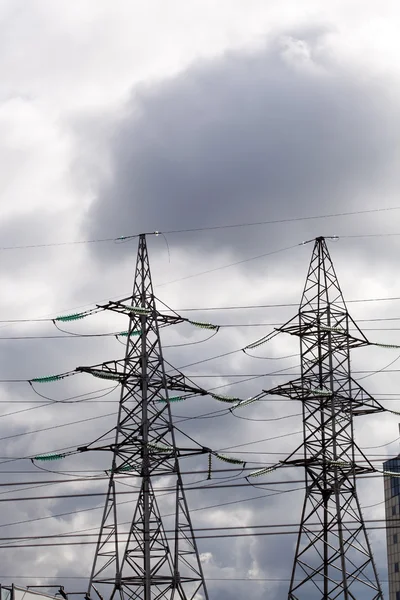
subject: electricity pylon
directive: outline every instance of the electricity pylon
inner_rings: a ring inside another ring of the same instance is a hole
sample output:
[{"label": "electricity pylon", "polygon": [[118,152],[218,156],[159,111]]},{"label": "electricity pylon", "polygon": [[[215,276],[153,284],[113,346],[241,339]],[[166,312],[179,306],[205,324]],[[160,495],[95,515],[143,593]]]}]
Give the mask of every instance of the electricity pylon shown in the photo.
[{"label": "electricity pylon", "polygon": [[[77,369],[108,379],[114,379],[121,382],[121,392],[114,444],[108,447],[113,453],[108,489],[86,598],[94,599],[94,591],[100,598],[128,600],[208,600],[201,562],[194,534],[179,465],[179,456],[199,453],[198,449],[177,449],[171,413],[169,390],[178,390],[182,393],[194,391],[186,382],[182,374],[166,374],[159,332],[161,326],[184,321],[177,315],[164,315],[156,310],[145,235],[140,235],[133,291],[132,296],[122,301],[107,303],[106,308],[129,316],[125,358],[95,367],[81,367]],[[128,530],[121,527],[117,475],[132,475],[132,481],[139,488],[131,522]],[[161,475],[174,495],[174,530],[166,532],[159,506],[159,497],[166,494],[158,490]],[[104,446],[93,449],[108,449]]]},{"label": "electricity pylon", "polygon": [[273,389],[268,393],[284,396],[301,401],[303,410],[303,444],[294,454],[301,451],[305,458],[296,460],[287,459],[284,463],[304,466],[306,490],[288,596],[288,600],[383,600],[382,593],[356,490],[356,475],[372,471],[367,467],[356,466],[355,451],[364,455],[354,442],[353,417],[383,411],[382,407],[352,378],[350,366],[350,349],[370,344],[349,315],[324,238],[318,237],[315,242],[307,278],[298,314],[278,330],[300,337],[301,377]]}]

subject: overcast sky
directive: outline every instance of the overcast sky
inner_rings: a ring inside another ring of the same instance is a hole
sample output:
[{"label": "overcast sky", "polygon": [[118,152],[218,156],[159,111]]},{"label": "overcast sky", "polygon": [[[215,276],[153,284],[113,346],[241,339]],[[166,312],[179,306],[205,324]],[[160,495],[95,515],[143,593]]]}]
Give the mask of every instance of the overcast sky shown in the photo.
[{"label": "overcast sky", "polygon": [[[131,0],[64,2],[60,0],[0,0],[0,285],[0,321],[27,320],[0,326],[0,380],[25,379],[59,373],[122,356],[125,348],[114,338],[25,339],[59,334],[50,321],[28,322],[91,307],[97,302],[130,294],[138,241],[114,242],[118,237],[159,230],[165,234],[148,238],[156,296],[176,310],[193,308],[184,315],[226,325],[211,341],[164,350],[167,360],[179,367],[243,347],[295,315],[297,306],[204,311],[208,307],[299,303],[313,246],[301,243],[321,235],[340,237],[329,246],[346,300],[400,297],[398,262],[400,234],[399,169],[400,100],[399,31],[400,9],[397,2],[292,0],[189,0]],[[62,484],[30,489],[30,483],[56,477],[35,469],[24,456],[82,444],[114,427],[118,391],[89,402],[50,405],[26,383],[0,383],[0,484],[26,480],[25,492],[4,486],[1,492],[0,538],[56,534],[99,527],[101,498],[59,498],[3,503],[9,497],[106,491],[107,481]],[[199,540],[211,599],[285,598],[296,539],[294,535]],[[240,415],[188,420],[180,426],[202,444],[236,454],[246,456],[255,466],[284,458],[301,443],[301,410],[295,403],[274,401],[244,408]],[[303,490],[274,495],[300,486],[301,469],[265,477],[265,488],[188,492],[195,528],[299,522]],[[84,591],[92,564],[93,545],[50,548],[0,549],[0,584],[62,584],[71,591]],[[281,374],[231,386],[233,380],[286,368],[298,373],[298,342],[280,335],[250,358],[240,353],[184,369],[206,388],[222,386],[226,393],[246,397],[289,379]],[[400,410],[398,361],[388,373],[373,374],[399,357],[395,350],[365,348],[354,351],[351,365],[365,388],[395,410]],[[400,300],[349,303],[352,315],[373,341],[400,344]],[[376,464],[398,452],[398,416],[386,413],[375,417],[361,417],[356,424],[357,443]],[[80,375],[36,390],[51,398],[61,399],[107,387]],[[383,519],[383,480],[360,480],[359,495],[366,519]],[[124,319],[102,314],[66,328],[75,333],[103,333],[126,329]],[[68,474],[107,469],[111,456],[73,457],[50,467]],[[165,330],[163,341],[168,346],[207,339],[205,332],[182,326]],[[213,399],[201,399],[174,408],[177,420],[225,408]],[[387,590],[385,531],[369,531],[382,585]],[[210,228],[268,221],[276,223],[219,229]],[[132,514],[129,503],[122,508],[126,522]],[[232,582],[233,576],[265,581]],[[323,218],[307,218],[351,212],[357,214]],[[287,477],[286,486],[272,484]],[[207,468],[200,459],[195,468]]]}]

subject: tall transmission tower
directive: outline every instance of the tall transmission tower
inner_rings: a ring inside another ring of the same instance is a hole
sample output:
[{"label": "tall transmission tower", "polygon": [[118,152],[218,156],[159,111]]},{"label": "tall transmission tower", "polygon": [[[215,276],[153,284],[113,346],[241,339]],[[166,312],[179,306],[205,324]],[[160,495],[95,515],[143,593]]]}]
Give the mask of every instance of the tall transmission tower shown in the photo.
[{"label": "tall transmission tower", "polygon": [[[183,394],[193,391],[180,373],[166,374],[159,332],[160,327],[184,321],[177,315],[165,315],[157,311],[153,289],[145,235],[140,235],[132,296],[121,301],[107,303],[106,308],[129,316],[125,358],[95,367],[79,367],[78,370],[121,382],[121,392],[114,444],[93,449],[111,449],[113,454],[108,489],[86,598],[133,600],[208,600],[201,562],[194,534],[179,465],[179,457],[199,453],[199,449],[179,449],[176,444],[171,412],[169,390],[177,390]],[[139,486],[130,527],[122,527],[116,475],[132,474],[132,484]],[[158,490],[161,475],[173,494],[174,527],[172,531],[165,528],[160,508],[160,497],[166,493]]]},{"label": "tall transmission tower", "polygon": [[301,377],[273,389],[268,393],[284,396],[301,401],[303,409],[303,444],[296,452],[302,450],[305,458],[298,460],[289,458],[285,463],[304,466],[306,489],[288,596],[289,600],[383,600],[382,593],[356,490],[356,476],[372,469],[356,466],[355,451],[364,456],[354,441],[353,417],[383,411],[382,407],[352,378],[350,367],[350,349],[367,345],[368,341],[349,315],[324,238],[319,236],[315,241],[310,265],[298,314],[278,330],[300,337]]}]

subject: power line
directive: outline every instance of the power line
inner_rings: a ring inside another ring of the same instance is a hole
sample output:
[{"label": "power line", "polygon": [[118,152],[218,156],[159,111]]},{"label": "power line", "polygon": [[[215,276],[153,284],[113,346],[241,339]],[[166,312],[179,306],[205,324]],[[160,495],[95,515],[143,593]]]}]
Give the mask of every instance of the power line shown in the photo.
[{"label": "power line", "polygon": [[[9,458],[11,457],[0,457],[0,465],[6,464],[17,461],[22,460],[29,460],[35,457],[32,455],[28,455],[28,456]],[[47,450],[42,452],[39,454],[56,453],[61,453],[65,451],[76,450],[76,445],[60,448],[51,451]],[[111,437],[103,438],[103,441],[108,441],[115,438]],[[37,456],[39,453],[36,453]]]},{"label": "power line", "polygon": [[[238,228],[303,221],[323,219],[374,213],[395,211],[400,209],[400,207],[390,207],[386,208],[369,209],[358,211],[345,212],[322,215],[315,215],[300,217],[252,222],[233,224],[225,224],[217,226],[207,226],[203,227],[164,231],[154,231],[145,233],[145,235],[162,235],[208,231]],[[6,246],[0,247],[0,250],[13,250],[56,247],[63,246],[91,244],[112,242],[117,243],[138,238],[140,234],[131,234],[125,236],[79,240],[60,242],[36,244],[24,245]],[[378,234],[372,234],[352,236],[340,236],[343,237],[368,237],[400,235],[395,233],[385,234],[380,233]]]},{"label": "power line", "polygon": [[[256,379],[257,378],[269,377],[277,375],[292,376],[299,376],[299,373],[293,372],[286,372],[290,369],[294,367],[294,365],[267,373],[235,373],[213,374],[199,373],[188,374],[184,375],[189,379],[208,378],[222,378],[220,379],[248,377]],[[239,349],[211,357],[182,366],[177,369],[178,371],[188,367],[197,365],[241,352],[244,349]],[[382,373],[395,373],[400,372],[400,369],[388,369],[384,367],[382,369],[374,370],[354,370],[353,374],[369,374],[374,375]],[[0,383],[28,383],[35,382],[35,378],[31,379],[0,379]],[[78,372],[73,371],[57,377],[61,379],[65,377],[78,374]],[[199,388],[199,394],[202,392]],[[226,384],[230,386],[234,384]],[[227,387],[225,386],[217,386],[220,387]],[[212,388],[213,390],[218,388]]]},{"label": "power line", "polygon": [[[258,578],[260,577],[255,578],[251,577],[247,578],[236,577],[214,578],[207,577],[207,581],[229,582],[233,581],[248,582],[287,582],[291,580],[288,578]],[[65,580],[87,580],[87,577],[83,576],[48,576],[34,575],[28,576],[6,575],[0,575],[0,578],[25,579],[33,579],[56,580],[64,581]],[[384,582],[388,582],[390,580],[380,578],[380,581]],[[331,580],[334,582],[340,583],[340,580]],[[296,579],[295,581],[300,581],[300,579]],[[324,581],[322,579],[316,581]]]},{"label": "power line", "polygon": [[[269,308],[276,308],[297,307],[299,303],[269,303],[265,304],[225,306],[197,307],[185,307],[176,309],[176,313],[191,312],[221,311],[238,310],[245,310]],[[41,322],[52,322],[55,317],[47,316],[46,317],[18,319],[6,319],[0,320],[0,323],[5,324]],[[400,296],[387,297],[365,298],[347,300],[345,304],[354,303],[384,302],[400,300]],[[91,334],[70,334],[70,337],[92,337],[115,336],[119,332],[109,332],[111,333]],[[57,314],[95,305],[97,303],[94,302],[58,311]],[[400,317],[396,318],[361,319],[357,322],[383,321],[400,320]],[[254,326],[278,326],[283,323],[261,323],[259,324],[254,324]],[[53,339],[65,337],[67,334],[64,336],[45,336]],[[32,337],[32,339],[41,339],[42,336],[22,336],[25,337]],[[112,298],[124,297],[128,294],[121,294]],[[18,336],[14,337],[6,337],[3,339],[17,339]],[[248,324],[236,324],[235,326],[248,326]],[[220,325],[225,328],[231,324]],[[170,312],[165,310],[159,312]],[[167,283],[162,284],[167,286]]]},{"label": "power line", "polygon": [[[275,303],[251,305],[218,306],[204,307],[187,307],[176,309],[176,312],[180,313],[185,312],[209,311],[228,310],[256,309],[267,308],[275,308],[298,307],[298,303],[292,302],[294,303]],[[354,299],[346,300],[346,304],[353,303],[362,303],[400,300],[400,296],[398,297],[383,297]]]},{"label": "power line", "polygon": [[[203,489],[208,489],[210,486],[206,487]],[[192,488],[188,488],[191,489],[197,489],[194,487]],[[222,487],[220,485],[218,487]],[[265,485],[265,484],[264,483],[264,485]],[[200,489],[201,489],[201,488],[200,487]],[[219,488],[217,488],[217,489],[218,489]]]},{"label": "power line", "polygon": [[108,413],[104,415],[100,415],[72,422],[59,424],[44,428],[13,434],[6,436],[1,437],[0,441],[2,441],[14,438],[37,433],[41,433],[43,432],[70,426],[92,421],[97,420],[108,417],[113,416],[117,413],[114,412],[112,413]]},{"label": "power line", "polygon": [[[31,400],[0,400],[0,404],[30,404],[39,403],[41,408],[42,407],[59,404],[65,404],[69,403],[68,400],[52,400],[46,404],[40,404],[41,400],[29,399]],[[396,402],[400,401],[400,393],[375,393],[374,397],[386,402]],[[109,403],[115,404],[115,400],[96,400],[91,399],[87,400],[81,401],[88,404]],[[266,402],[299,402],[296,400],[288,399],[284,398],[278,399],[272,397],[261,401]],[[181,418],[186,420],[199,419],[204,418],[200,415],[190,416],[174,415],[175,418]],[[233,382],[228,385],[234,386],[242,382]],[[241,416],[239,418],[237,412],[233,415],[238,418],[247,419]],[[7,413],[1,416],[6,416],[18,413]],[[230,411],[227,408],[224,414],[228,415]],[[71,402],[71,404],[77,404],[81,402]],[[265,419],[255,419],[258,421],[262,421]],[[213,414],[211,413],[206,413],[206,415]],[[21,413],[25,411],[17,411]]]},{"label": "power line", "polygon": [[196,232],[216,230],[237,228],[262,225],[313,220],[339,217],[373,213],[380,212],[385,212],[399,210],[400,207],[392,207],[388,208],[368,209],[360,211],[357,211],[334,213],[323,215],[314,215],[310,216],[271,220],[234,224],[228,224],[217,226],[199,227],[195,228],[164,231],[163,233],[167,235],[168,234]]},{"label": "power line", "polygon": [[[60,242],[47,243],[37,244],[24,245],[6,246],[0,247],[0,251],[14,250],[44,248],[65,246],[90,244],[111,242],[118,243],[122,238],[99,238],[97,239],[79,240]],[[131,235],[129,239],[133,239],[138,237],[138,235]]]},{"label": "power line", "polygon": [[244,259],[231,263],[210,269],[185,276],[166,282],[158,284],[154,287],[161,287],[196,277],[215,272],[228,268],[246,263],[255,260],[276,254],[292,249],[302,245],[302,243],[298,243],[287,247],[265,253]]},{"label": "power line", "polygon": [[[90,334],[78,333],[66,333],[62,335],[58,334],[54,335],[38,335],[4,336],[0,336],[0,341],[5,341],[20,340],[24,341],[29,340],[66,339],[98,338],[111,337],[117,337],[121,335],[121,332],[106,332],[102,333],[94,333]],[[283,322],[262,322],[260,323],[226,323],[218,324],[218,328],[275,327],[282,326]],[[400,317],[383,317],[381,318],[358,319],[357,323],[368,322],[387,322],[400,321]],[[165,345],[163,348],[180,347],[199,344],[207,341],[216,335],[213,333],[210,337],[193,342],[173,345]],[[400,328],[394,328],[363,328],[364,331],[398,331]],[[2,323],[28,322],[26,319],[19,321],[0,321]],[[248,308],[257,308],[249,306]],[[196,309],[199,311],[203,309]]]},{"label": "power line", "polygon": [[[250,486],[263,489],[263,486],[268,486],[285,484],[286,485],[296,483],[304,483],[304,480],[292,480],[272,481],[245,483],[218,483],[218,485],[214,485],[212,479],[210,485],[187,485],[187,491],[209,490],[213,491],[223,489],[247,488]],[[71,498],[102,497],[107,494],[104,492],[81,492],[77,493],[52,495],[45,495],[29,497],[0,498],[0,502],[14,502],[42,500],[54,499]],[[359,475],[357,479],[363,479],[382,478],[383,474],[379,472],[372,472],[371,474]],[[170,487],[159,487],[157,491],[168,492],[174,492],[176,488]],[[119,491],[118,493],[123,495],[136,493],[131,491]],[[139,490],[141,486],[130,486],[135,490]],[[293,465],[286,465],[291,468]]]},{"label": "power line", "polygon": [[[108,476],[96,474],[84,477],[75,475],[74,471],[72,474],[69,479],[59,479],[32,481],[18,481],[4,482],[0,483],[0,487],[18,487],[24,485],[31,486],[24,489],[34,489],[39,487],[69,483],[94,482],[109,480]],[[213,469],[211,474],[222,473],[233,473],[236,471],[240,474],[250,471],[254,472],[255,466],[250,467],[245,467],[225,469]],[[300,480],[281,480],[283,481],[265,482],[259,485],[282,485],[303,482]],[[184,471],[181,475],[197,475],[208,474],[208,470],[199,470],[195,471]],[[210,479],[210,484],[205,486],[199,489],[206,489],[212,488],[214,483],[227,478],[216,478]],[[383,456],[380,458],[367,458],[371,463],[375,462],[380,464],[389,457]],[[116,481],[120,482],[126,479],[130,480],[131,476],[122,473],[117,476]],[[270,453],[264,452],[260,453],[256,452],[257,454],[268,455],[279,455],[286,456],[286,453],[280,452],[274,452]],[[4,471],[5,474],[15,474],[20,472]],[[129,486],[133,489],[139,490],[141,486]],[[188,483],[188,489],[198,489],[200,488],[192,488],[192,484]],[[265,440],[259,440],[251,443],[258,443]],[[294,457],[301,454],[299,453],[291,455]],[[104,470],[96,472],[104,474]],[[24,472],[30,474],[35,474],[35,472]],[[61,472],[60,474],[67,474],[68,472]],[[243,452],[237,452],[237,454],[243,454]],[[226,448],[222,450],[228,450],[231,448]],[[49,471],[53,473],[58,473],[55,471]],[[281,438],[286,436],[277,436]],[[165,515],[169,517],[174,515]],[[163,475],[167,476],[168,472]],[[292,465],[285,465],[289,467]]]},{"label": "power line", "polygon": [[[191,512],[196,512],[213,508],[218,508],[229,505],[261,499],[271,496],[279,495],[304,488],[297,488],[294,490],[288,490],[276,491],[272,493],[258,495],[249,498],[239,499],[227,502],[204,506],[191,508]],[[6,527],[23,524],[27,524],[38,521],[62,517],[83,512],[87,512],[95,510],[99,510],[104,508],[103,504],[102,504],[95,507],[80,509],[63,513],[34,518],[10,523],[0,524],[0,527]],[[130,504],[131,500],[119,503],[119,506],[126,504]],[[174,515],[165,515],[169,517]]]},{"label": "power line", "polygon": [[[275,491],[271,493],[239,499],[231,501],[198,507],[191,508],[191,512],[195,512],[215,508],[220,508],[229,505],[258,500],[277,495],[281,495],[287,493],[300,490],[305,488],[297,488],[289,490]],[[1,524],[0,527],[7,527],[24,524],[27,524],[38,521],[56,518],[87,512],[95,510],[99,510],[104,507],[100,504],[99,506],[51,515],[9,523]],[[132,501],[121,502],[120,505],[128,504]],[[169,515],[164,516],[173,516],[173,512]],[[381,504],[385,501],[377,503]]]},{"label": "power line", "polygon": [[[208,374],[201,374],[203,373],[195,374],[188,374],[187,377],[195,379],[202,378],[223,378],[233,378],[248,377],[252,376],[261,378],[266,377],[275,376],[281,372],[285,376],[295,377],[299,377],[301,373],[293,372],[289,372],[283,373],[284,369],[275,372],[267,373],[240,373]],[[383,373],[395,373],[400,372],[400,369],[388,369],[384,370],[357,370],[351,371],[355,374],[374,374],[372,375]],[[268,401],[268,399],[264,400],[259,401]]]},{"label": "power line", "polygon": [[[66,482],[83,481],[81,473],[89,473],[93,475],[85,477],[88,481],[93,480],[99,476],[95,474],[105,473],[105,469],[90,469],[82,470],[76,469],[72,470],[58,469],[59,470],[41,468],[40,471],[24,470],[6,470],[0,471],[1,474],[15,475],[19,474],[40,475],[42,471],[55,474],[64,475],[70,474],[71,479],[64,481]],[[237,445],[221,449],[214,452],[225,452],[229,450],[228,454],[234,453],[235,454],[256,454],[262,456],[287,456],[287,452],[269,451],[240,451],[236,449],[238,448],[249,445],[267,442],[293,435],[300,432],[293,432]],[[240,473],[248,471],[254,471],[255,467],[236,467],[232,466],[225,469],[212,469],[212,474],[219,473],[232,473],[236,471]],[[47,483],[61,483],[65,480],[47,480],[42,482],[6,482],[0,483],[0,487],[15,486],[26,484]],[[386,454],[374,454],[368,453],[368,462],[381,463],[389,458]],[[208,474],[210,470],[199,469],[193,470],[182,471],[181,474],[186,476],[191,475],[199,475]],[[397,442],[400,438],[397,438],[383,445],[362,448],[363,451],[371,449],[385,447]],[[251,461],[247,461],[247,464],[275,465],[271,463]],[[356,453],[355,458],[364,458],[364,454]],[[302,456],[301,452],[294,452],[292,456]],[[293,480],[284,481],[279,483],[289,483]],[[288,464],[287,467],[292,466]]]},{"label": "power line", "polygon": [[[195,526],[194,532],[236,531],[252,529],[279,529],[291,527],[298,527],[298,523],[294,522],[288,523],[247,524],[243,525],[231,526],[196,527]],[[64,532],[60,532],[44,535],[8,536],[0,537],[0,541],[22,540],[45,539],[80,537],[91,537],[96,535],[96,533],[85,533],[97,529],[96,527],[92,527],[79,530]],[[379,518],[377,519],[365,519],[364,523],[386,523],[386,518]],[[342,522],[344,526],[359,523],[354,519],[350,520],[345,520]],[[320,526],[319,521],[309,522],[309,526]],[[120,526],[130,524],[130,520],[117,524]],[[174,529],[165,529],[165,533],[173,533]],[[129,531],[120,531],[121,535],[129,534]],[[169,515],[164,516],[174,516],[173,513]],[[396,526],[400,528],[400,524]]]},{"label": "power line", "polygon": [[[291,531],[273,531],[259,532],[218,534],[200,535],[196,536],[196,539],[219,539],[251,537],[263,537],[289,535],[298,535],[298,526],[296,529]],[[34,544],[20,543],[21,544],[0,545],[0,549],[21,548],[61,547],[70,546],[96,545],[98,540],[88,541],[83,541],[81,540],[76,542],[72,541],[56,543],[37,543],[36,540]],[[387,530],[386,524],[381,526],[369,526],[365,528],[368,530]],[[345,529],[348,532],[355,532],[360,531],[358,527],[354,528],[350,527]],[[175,540],[175,536],[166,536],[166,539],[171,541]],[[120,542],[125,544],[129,538],[125,539],[121,537]],[[311,530],[309,531],[318,534],[320,530]],[[400,524],[399,526],[393,526],[393,528],[400,528]],[[332,527],[330,531],[334,531]]]}]

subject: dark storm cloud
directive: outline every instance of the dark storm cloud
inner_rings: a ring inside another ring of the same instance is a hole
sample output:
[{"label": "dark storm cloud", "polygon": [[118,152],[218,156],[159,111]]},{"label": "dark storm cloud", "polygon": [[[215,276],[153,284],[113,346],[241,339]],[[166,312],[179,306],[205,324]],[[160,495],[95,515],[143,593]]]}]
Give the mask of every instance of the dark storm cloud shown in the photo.
[{"label": "dark storm cloud", "polygon": [[[394,110],[379,85],[358,76],[357,72],[340,68],[319,51],[323,34],[319,38],[315,34],[287,42],[279,40],[259,52],[227,55],[223,59],[195,65],[179,76],[159,84],[134,90],[126,116],[116,125],[111,145],[111,179],[98,189],[98,196],[87,216],[86,227],[91,236],[117,236],[141,231],[168,230],[295,216],[305,214],[322,214],[363,208],[371,191],[377,189],[390,168],[397,142],[397,128],[393,119]],[[191,242],[208,249],[223,245],[242,251],[250,245],[265,247],[266,241],[293,237],[293,227],[285,226],[284,235],[279,227],[272,228],[237,230],[191,238]],[[299,235],[318,235],[315,222],[295,228]],[[184,237],[173,236],[173,243],[184,243]]]}]

